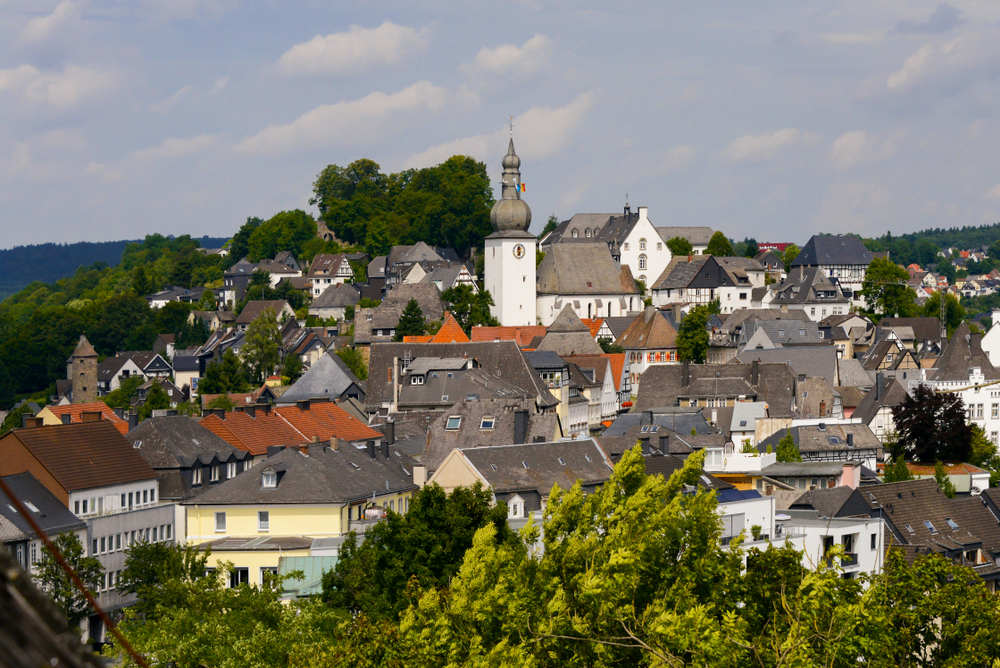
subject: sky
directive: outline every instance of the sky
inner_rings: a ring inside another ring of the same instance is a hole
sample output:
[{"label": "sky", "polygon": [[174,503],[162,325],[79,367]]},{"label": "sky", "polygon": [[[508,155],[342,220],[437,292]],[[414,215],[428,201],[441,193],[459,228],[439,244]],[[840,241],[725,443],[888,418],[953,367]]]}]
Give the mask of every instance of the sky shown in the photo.
[{"label": "sky", "polygon": [[436,164],[457,153],[485,161],[497,193],[511,116],[535,232],[552,213],[562,220],[576,213],[619,212],[626,203],[645,207],[656,226],[709,226],[737,239],[803,242],[817,232],[853,232],[868,235],[1000,222],[1000,3],[875,0],[681,3],[512,0],[506,3],[462,3],[446,0],[327,2],[211,0],[0,0],[0,248],[32,243],[137,238],[149,233],[230,236],[250,216],[269,217],[282,210],[309,207],[313,180],[325,166],[371,157],[387,172]]}]

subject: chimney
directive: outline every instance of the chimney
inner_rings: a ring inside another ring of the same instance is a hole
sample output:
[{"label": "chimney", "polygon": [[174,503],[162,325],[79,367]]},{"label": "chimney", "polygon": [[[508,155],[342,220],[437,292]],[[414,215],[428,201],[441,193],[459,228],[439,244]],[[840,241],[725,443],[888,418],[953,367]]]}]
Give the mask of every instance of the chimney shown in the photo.
[{"label": "chimney", "polygon": [[310,402],[307,398],[307,400],[300,400],[296,402],[297,408],[302,411],[308,411],[310,408]]},{"label": "chimney", "polygon": [[267,446],[266,457],[269,458],[278,454],[285,449],[285,446]]},{"label": "chimney", "polygon": [[165,412],[167,417],[173,417],[178,415],[177,411],[173,409],[169,409]]},{"label": "chimney", "polygon": [[329,443],[330,450],[336,452],[340,451],[340,439],[337,437],[331,437]]},{"label": "chimney", "polygon": [[859,482],[860,464],[852,461],[844,462],[841,482],[842,486],[849,487],[852,489],[857,489]]},{"label": "chimney", "polygon": [[753,360],[751,364],[751,386],[757,386],[759,383],[759,360]]},{"label": "chimney", "polygon": [[527,410],[517,410],[514,414],[514,444],[525,444],[528,430],[529,414]]},{"label": "chimney", "polygon": [[394,444],[396,440],[395,435],[395,424],[392,420],[384,425],[384,435],[387,443]]},{"label": "chimney", "polygon": [[640,221],[647,220],[647,206],[641,206],[637,208]]},{"label": "chimney", "polygon": [[641,450],[642,454],[647,455],[650,453],[650,438],[648,435],[640,438],[639,441],[641,446]]},{"label": "chimney", "polygon": [[690,382],[690,362],[685,360],[682,364],[682,387],[687,387]]},{"label": "chimney", "polygon": [[125,409],[123,408],[114,408],[112,409],[116,416],[121,419],[125,419]]},{"label": "chimney", "polygon": [[81,422],[87,423],[92,422],[97,422],[101,421],[103,416],[100,411],[86,411],[81,413]]},{"label": "chimney", "polygon": [[885,376],[883,373],[879,373],[876,375],[875,398],[876,400],[880,400],[884,397],[885,389]]},{"label": "chimney", "polygon": [[207,412],[210,414],[213,414],[221,420],[226,420],[226,413],[225,409],[218,408],[216,409],[211,409]]},{"label": "chimney", "polygon": [[246,405],[243,412],[250,416],[251,418],[255,418],[256,414],[256,405]]},{"label": "chimney", "polygon": [[71,422],[71,415],[69,414],[64,414],[60,415],[61,424],[70,424]]},{"label": "chimney", "polygon": [[645,420],[645,424],[649,425],[653,424],[653,410],[643,411],[642,417],[640,421],[641,426]]},{"label": "chimney", "polygon": [[22,428],[31,428],[43,426],[43,422],[42,418],[33,417],[26,413],[22,414]]},{"label": "chimney", "polygon": [[389,456],[389,448],[390,446],[387,440],[382,440],[380,445],[381,453],[384,458],[388,460]]},{"label": "chimney", "polygon": [[665,455],[669,454],[669,434],[661,434],[659,437],[659,447],[661,454]]},{"label": "chimney", "polygon": [[272,407],[269,403],[265,403],[263,404],[258,405],[258,408],[266,415],[270,415]]},{"label": "chimney", "polygon": [[425,486],[427,481],[427,467],[424,465],[415,465],[413,471],[413,480],[414,484],[421,488]]},{"label": "chimney", "polygon": [[313,435],[311,438],[311,443],[315,444],[319,442],[319,438],[318,435]]},{"label": "chimney", "polygon": [[[128,413],[128,427],[129,431],[135,428],[138,424],[138,414],[133,411]],[[224,413],[224,409],[222,412]]]},{"label": "chimney", "polygon": [[376,450],[374,441],[367,441],[367,453],[371,459],[376,459]]}]

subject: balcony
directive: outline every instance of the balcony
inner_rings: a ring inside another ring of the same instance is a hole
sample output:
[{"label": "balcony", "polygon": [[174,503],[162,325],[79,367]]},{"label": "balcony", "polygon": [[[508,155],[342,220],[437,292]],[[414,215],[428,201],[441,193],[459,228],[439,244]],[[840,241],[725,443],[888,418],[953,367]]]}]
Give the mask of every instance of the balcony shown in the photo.
[{"label": "balcony", "polygon": [[[840,561],[841,568],[850,568],[858,565],[858,557],[856,553],[846,553],[846,551]],[[835,560],[835,557],[827,557],[823,560],[828,568],[833,568]]]}]

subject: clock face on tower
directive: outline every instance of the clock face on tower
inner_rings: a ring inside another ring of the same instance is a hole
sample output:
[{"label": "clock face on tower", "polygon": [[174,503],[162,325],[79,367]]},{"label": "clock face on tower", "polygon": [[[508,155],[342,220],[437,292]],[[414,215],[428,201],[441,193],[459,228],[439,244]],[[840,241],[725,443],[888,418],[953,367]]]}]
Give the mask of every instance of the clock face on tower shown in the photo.
[{"label": "clock face on tower", "polygon": [[517,243],[513,248],[513,254],[515,258],[520,259],[525,256],[525,248],[523,244]]}]

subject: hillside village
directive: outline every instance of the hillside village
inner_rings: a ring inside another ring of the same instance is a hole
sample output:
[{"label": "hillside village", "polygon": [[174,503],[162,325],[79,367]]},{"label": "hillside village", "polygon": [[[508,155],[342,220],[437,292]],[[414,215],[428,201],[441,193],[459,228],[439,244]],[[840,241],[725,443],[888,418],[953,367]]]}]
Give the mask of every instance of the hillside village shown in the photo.
[{"label": "hillside village", "polygon": [[[22,568],[37,578],[44,547],[24,508],[48,535],[72,534],[100,566],[94,593],[101,607],[119,621],[142,597],[121,587],[129,549],[144,544],[191,546],[224,574],[225,586],[266,588],[276,575],[280,600],[299,601],[330,592],[326,576],[382,528],[404,517],[428,488],[448,494],[479,485],[513,532],[540,524],[576,485],[583,499],[613,483],[617,467],[641,464],[646,476],[691,477],[677,492],[683,498],[714,497],[721,551],[792,547],[802,568],[868,584],[890,566],[894,549],[908,564],[931,554],[968,569],[993,593],[1000,578],[1000,457],[1000,310],[965,318],[963,304],[1000,291],[1000,267],[980,272],[1000,248],[943,249],[926,264],[896,265],[891,251],[869,250],[858,236],[840,234],[736,244],[718,229],[658,225],[668,214],[637,206],[610,213],[577,213],[534,236],[512,137],[503,160],[502,189],[489,214],[491,233],[464,249],[417,242],[374,255],[324,224],[317,226],[318,252],[307,259],[284,247],[264,258],[231,257],[235,244],[196,252],[227,266],[204,285],[165,286],[141,296],[155,313],[181,312],[179,329],[158,332],[149,350],[99,351],[81,332],[51,393],[21,398],[11,407],[0,442],[0,476],[20,504],[0,493],[0,539]],[[113,638],[92,610],[79,621],[84,637],[108,644]],[[556,550],[549,537],[525,531],[526,550]]]}]

